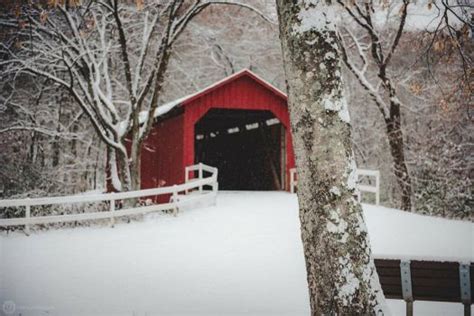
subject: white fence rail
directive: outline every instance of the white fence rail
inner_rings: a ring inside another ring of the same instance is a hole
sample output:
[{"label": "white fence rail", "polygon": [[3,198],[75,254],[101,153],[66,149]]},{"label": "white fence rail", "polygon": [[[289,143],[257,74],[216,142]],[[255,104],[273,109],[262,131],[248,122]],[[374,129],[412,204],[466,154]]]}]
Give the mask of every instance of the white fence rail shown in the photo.
[{"label": "white fence rail", "polygon": [[[380,204],[380,172],[377,170],[357,169],[356,171],[358,179],[357,188],[356,186],[357,196],[360,203],[362,196],[361,197],[362,192],[369,192],[375,194],[375,204],[378,205]],[[296,172],[296,168],[290,168],[290,192],[295,194],[297,185]],[[360,184],[359,180],[361,176],[364,177],[373,177],[375,181],[373,187],[372,185]]]},{"label": "white fence rail", "polygon": [[[375,194],[375,205],[379,205],[380,203],[380,171],[376,170],[361,169],[357,169],[356,171],[358,178],[357,190],[357,194],[359,202],[360,202],[362,198],[361,194],[363,193],[361,192],[369,192]],[[374,178],[374,185],[359,184],[360,176],[365,177],[369,177]]]},{"label": "white fence rail", "polygon": [[[214,167],[211,167],[201,163],[198,164],[185,167],[185,183],[194,183],[199,180],[203,178],[204,172],[210,173],[214,178],[215,176],[215,181],[209,186],[212,186],[212,191],[218,192],[218,184],[217,180],[218,174],[218,169]],[[201,184],[199,182],[197,187],[200,193],[203,193],[204,187],[207,184]],[[196,178],[190,178],[190,172],[196,172],[194,171],[198,171],[198,177]],[[190,190],[188,189],[187,188],[186,193]]]},{"label": "white fence rail", "polygon": [[[114,225],[116,217],[136,215],[165,210],[172,210],[176,214],[179,208],[188,204],[209,199],[214,203],[217,195],[218,185],[217,179],[218,172],[217,168],[211,167],[200,163],[192,166],[186,167],[186,182],[182,184],[164,187],[134,191],[115,193],[109,193],[89,195],[80,195],[23,199],[0,200],[0,208],[11,207],[25,207],[25,217],[17,218],[0,219],[0,227],[4,227],[21,225],[25,225],[25,233],[29,233],[30,225],[76,221],[102,219],[110,219],[110,224]],[[91,212],[85,213],[31,217],[31,207],[35,206],[65,204],[98,202],[102,201],[109,202],[109,210],[100,212]],[[171,194],[170,202],[151,205],[133,207],[125,209],[116,210],[116,201],[151,196],[167,195]],[[198,190],[200,194],[190,195],[183,199],[180,198],[180,192],[187,193],[194,189]],[[192,170],[198,170],[198,178],[190,180],[188,172]],[[203,186],[209,186],[213,189],[209,191],[203,190]],[[207,177],[203,177],[204,171],[211,174]]]}]

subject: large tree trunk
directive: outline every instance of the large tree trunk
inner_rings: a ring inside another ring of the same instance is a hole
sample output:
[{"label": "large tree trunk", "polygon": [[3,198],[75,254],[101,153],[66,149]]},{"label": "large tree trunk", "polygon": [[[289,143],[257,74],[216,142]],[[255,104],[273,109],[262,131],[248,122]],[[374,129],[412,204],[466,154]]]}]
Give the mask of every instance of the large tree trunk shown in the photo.
[{"label": "large tree trunk", "polygon": [[328,1],[299,1],[277,0],[283,54],[288,87],[289,106],[298,171],[298,196],[300,208],[301,232],[305,255],[312,315],[365,315],[385,312],[385,302],[372,257],[366,228],[361,207],[354,197],[355,181],[355,164],[351,146],[349,116],[343,91],[339,56],[334,21],[337,11]]}]

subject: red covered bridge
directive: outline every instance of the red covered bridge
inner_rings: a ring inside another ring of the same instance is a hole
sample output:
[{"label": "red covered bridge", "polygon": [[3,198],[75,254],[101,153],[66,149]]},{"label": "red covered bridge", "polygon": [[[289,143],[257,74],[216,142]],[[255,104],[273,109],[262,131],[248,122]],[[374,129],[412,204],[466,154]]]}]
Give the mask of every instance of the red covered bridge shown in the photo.
[{"label": "red covered bridge", "polygon": [[289,169],[295,166],[287,105],[287,96],[275,87],[248,70],[243,70],[224,79],[196,93],[159,107],[155,113],[156,121],[143,149],[141,166],[142,188],[153,188],[158,186],[178,184],[184,182],[184,171],[186,166],[201,162],[219,168],[219,188],[226,190],[280,190],[289,188]]}]

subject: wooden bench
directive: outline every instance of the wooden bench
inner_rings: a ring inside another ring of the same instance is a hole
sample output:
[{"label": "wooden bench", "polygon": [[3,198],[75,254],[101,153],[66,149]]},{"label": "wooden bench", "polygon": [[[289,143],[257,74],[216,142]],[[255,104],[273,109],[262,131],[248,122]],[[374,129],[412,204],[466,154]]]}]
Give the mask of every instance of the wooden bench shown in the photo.
[{"label": "wooden bench", "polygon": [[[407,261],[384,259],[375,259],[375,264],[384,293],[386,298],[395,299],[402,299],[406,301],[407,305],[407,315],[413,315],[413,301],[418,300],[429,301],[458,302],[464,304],[464,316],[471,315],[471,305],[474,298],[472,290],[474,287],[474,263],[462,264],[455,262],[421,261]],[[410,280],[405,282],[405,287],[402,283],[408,278]]]}]

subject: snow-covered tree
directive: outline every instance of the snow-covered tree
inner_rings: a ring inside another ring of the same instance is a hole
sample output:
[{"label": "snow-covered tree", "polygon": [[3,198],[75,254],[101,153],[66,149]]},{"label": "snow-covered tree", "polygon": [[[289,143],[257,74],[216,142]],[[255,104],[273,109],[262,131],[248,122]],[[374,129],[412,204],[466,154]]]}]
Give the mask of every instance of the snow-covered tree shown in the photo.
[{"label": "snow-covered tree", "polygon": [[[453,81],[440,79],[464,72],[451,65],[450,72],[439,72],[440,64],[433,62],[444,55],[444,63],[460,64],[452,61],[458,60],[466,70],[472,62],[466,49],[469,20],[467,16],[467,5],[465,1],[402,1],[386,1],[382,2],[362,1],[336,1],[344,8],[346,15],[340,28],[342,55],[345,64],[351,73],[358,84],[352,91],[351,105],[356,107],[358,102],[360,110],[367,112],[363,107],[375,105],[380,114],[377,120],[383,124],[383,129],[378,129],[385,134],[393,167],[384,169],[394,173],[399,189],[402,209],[412,210],[414,202],[418,208],[427,209],[412,196],[421,197],[420,192],[431,185],[424,174],[428,175],[434,171],[427,173],[429,160],[419,158],[425,155],[429,147],[422,150],[418,144],[426,144],[426,138],[433,134],[424,129],[419,133],[421,124],[433,125],[443,117],[434,118],[428,109],[435,110],[438,98],[443,98],[439,91],[447,97],[447,92],[463,85],[468,79],[463,75]],[[364,119],[356,129],[363,130],[365,125],[371,126],[369,118],[374,118],[374,114],[364,113]],[[430,188],[433,197],[444,195],[439,189],[436,193]],[[371,141],[377,147],[376,152],[380,154],[382,144]],[[459,51],[454,54],[444,47]],[[377,137],[372,130],[371,140]],[[437,138],[446,139],[439,134],[435,134]],[[423,194],[423,200],[427,202],[427,195]],[[364,93],[371,99],[366,101]],[[438,140],[438,146],[445,142]],[[416,187],[413,187],[412,181],[416,181]],[[440,87],[447,84],[453,87]]]},{"label": "snow-covered tree", "polygon": [[[447,2],[431,1],[416,4],[408,0],[402,2],[392,1],[386,1],[379,3],[368,1],[360,2],[356,1],[350,2],[338,0],[337,2],[348,12],[348,22],[345,27],[341,27],[342,56],[345,64],[364,90],[368,93],[382,115],[384,122],[393,165],[393,169],[401,194],[401,208],[407,210],[412,210],[413,197],[412,178],[407,167],[406,148],[402,115],[402,108],[414,107],[410,104],[404,104],[398,90],[397,74],[393,68],[398,69],[399,67],[393,65],[394,56],[404,34],[408,31],[415,29],[420,34],[431,28],[436,32],[444,28],[449,31],[463,19],[455,13],[462,8],[462,3],[451,4]],[[413,72],[408,72],[406,77],[413,76]],[[360,28],[359,34],[351,30]],[[450,21],[452,17],[455,21]]]},{"label": "snow-covered tree", "polygon": [[82,113],[76,111],[66,91],[58,92],[56,87],[49,85],[47,80],[41,79],[34,79],[29,76],[21,75],[14,80],[2,82],[0,98],[0,165],[4,166],[0,171],[0,196],[28,196],[80,192],[103,187],[104,154],[102,146],[97,136],[91,132],[89,123]]},{"label": "snow-covered tree", "polygon": [[16,75],[24,73],[48,79],[50,83],[68,92],[80,109],[89,119],[95,131],[107,148],[113,185],[118,190],[140,189],[140,160],[142,144],[150,131],[162,92],[164,79],[174,44],[192,19],[211,4],[237,5],[254,10],[248,5],[227,1],[177,0],[137,1],[131,4],[116,0],[92,1],[80,5],[70,1],[56,1],[51,8],[33,4],[20,6],[15,11],[1,17],[0,26],[19,29],[18,37],[13,46],[3,45],[2,52],[9,57],[1,64],[5,69],[4,74]]},{"label": "snow-covered tree", "polygon": [[284,79],[280,48],[278,38],[278,27],[274,2],[262,1],[256,1],[251,4],[276,22],[261,19],[257,19],[244,8],[237,6],[212,6],[198,16],[193,22],[193,27],[186,30],[176,44],[175,51],[170,62],[169,75],[166,88],[166,94],[172,94],[174,98],[181,93],[190,93],[198,90],[244,68],[250,69],[280,88],[284,88]]},{"label": "snow-covered tree", "polygon": [[371,253],[369,241],[361,207],[354,197],[356,167],[351,144],[349,114],[343,88],[341,69],[341,57],[335,23],[340,13],[336,3],[327,1],[293,1],[277,0],[283,56],[288,87],[289,106],[298,173],[298,196],[300,208],[301,231],[306,261],[307,277],[310,295],[312,315],[367,315],[383,312],[385,304],[383,295]]},{"label": "snow-covered tree", "polygon": [[[394,165],[393,170],[398,182],[401,191],[402,209],[411,210],[412,206],[412,189],[411,178],[407,167],[401,118],[401,102],[397,93],[396,86],[387,69],[390,65],[392,57],[398,45],[403,32],[407,15],[409,0],[404,0],[400,9],[400,21],[394,36],[390,39],[390,43],[386,44],[377,30],[373,15],[375,10],[373,2],[368,1],[361,3],[338,0],[339,4],[345,8],[349,14],[367,33],[368,44],[362,44],[348,28],[344,28],[344,34],[348,34],[351,39],[351,44],[355,46],[363,64],[359,69],[353,59],[348,58],[347,45],[341,37],[342,58],[345,64],[372,98],[384,118],[390,151]],[[377,79],[375,84],[368,78],[367,71],[370,65],[374,65]],[[371,56],[371,62],[367,61],[369,52]]]}]

